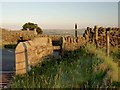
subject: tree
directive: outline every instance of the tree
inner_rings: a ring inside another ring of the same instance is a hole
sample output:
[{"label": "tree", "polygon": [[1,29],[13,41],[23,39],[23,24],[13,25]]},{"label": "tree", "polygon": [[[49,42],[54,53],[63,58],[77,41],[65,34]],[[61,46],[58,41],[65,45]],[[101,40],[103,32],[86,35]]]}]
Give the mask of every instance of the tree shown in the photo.
[{"label": "tree", "polygon": [[25,23],[22,27],[22,30],[27,30],[27,28],[30,30],[34,30],[35,27],[38,34],[42,34],[43,32],[41,28],[37,26],[39,25],[33,23],[27,22],[29,23]]}]

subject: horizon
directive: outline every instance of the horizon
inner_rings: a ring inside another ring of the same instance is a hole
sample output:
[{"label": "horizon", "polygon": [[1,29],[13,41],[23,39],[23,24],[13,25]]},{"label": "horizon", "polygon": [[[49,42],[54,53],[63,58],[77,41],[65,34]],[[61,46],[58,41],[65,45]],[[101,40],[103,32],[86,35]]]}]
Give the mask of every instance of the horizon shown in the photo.
[{"label": "horizon", "polygon": [[[53,28],[48,29],[50,28],[45,28],[41,30],[76,30],[74,28],[69,29],[59,28],[55,28],[51,29]],[[0,27],[0,30],[3,29],[10,31],[12,30],[13,31],[19,31],[23,29],[16,29],[4,28]],[[88,27],[84,28],[78,28],[77,30],[82,30],[87,28]]]},{"label": "horizon", "polygon": [[80,29],[88,27],[93,27],[96,25],[104,27],[118,27],[118,2],[31,2],[6,2],[2,3],[2,24],[0,27],[13,30],[18,30],[22,29],[22,25],[28,22],[31,22],[36,24],[44,30],[45,29],[74,29],[74,24],[77,23],[78,27],[78,29]]}]

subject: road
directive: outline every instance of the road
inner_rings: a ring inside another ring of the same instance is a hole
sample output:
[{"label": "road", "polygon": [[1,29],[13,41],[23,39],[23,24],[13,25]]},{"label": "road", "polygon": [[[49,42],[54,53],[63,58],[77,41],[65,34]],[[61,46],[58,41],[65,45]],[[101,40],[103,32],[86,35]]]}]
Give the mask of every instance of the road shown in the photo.
[{"label": "road", "polygon": [[6,71],[14,71],[15,69],[15,50],[13,49],[0,49],[0,54],[2,51],[2,60],[0,60],[1,63],[2,61],[2,70],[0,68],[0,71],[3,71],[3,72]]},{"label": "road", "polygon": [[9,83],[15,70],[15,50],[13,49],[1,49],[0,47],[0,88],[4,87],[2,86],[7,86]]}]

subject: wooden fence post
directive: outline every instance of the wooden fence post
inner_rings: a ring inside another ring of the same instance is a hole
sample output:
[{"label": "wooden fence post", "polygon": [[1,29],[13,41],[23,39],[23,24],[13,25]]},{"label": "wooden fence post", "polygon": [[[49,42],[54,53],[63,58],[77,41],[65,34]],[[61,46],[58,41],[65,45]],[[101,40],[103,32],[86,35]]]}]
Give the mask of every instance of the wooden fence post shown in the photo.
[{"label": "wooden fence post", "polygon": [[112,29],[110,27],[106,29],[106,51],[108,57],[109,55],[109,31]]},{"label": "wooden fence post", "polygon": [[95,40],[96,48],[98,48],[98,27],[97,24],[94,28],[95,34]]}]

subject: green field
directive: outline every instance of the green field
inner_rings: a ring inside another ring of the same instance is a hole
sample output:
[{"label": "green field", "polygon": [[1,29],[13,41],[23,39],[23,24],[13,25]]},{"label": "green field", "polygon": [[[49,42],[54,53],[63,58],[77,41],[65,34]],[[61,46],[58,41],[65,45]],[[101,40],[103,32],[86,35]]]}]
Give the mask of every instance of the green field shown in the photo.
[{"label": "green field", "polygon": [[38,64],[34,67],[32,67],[32,70],[23,76],[15,76],[10,87],[13,88],[73,88],[94,87],[94,88],[101,87],[116,87],[119,85],[115,83],[118,81],[118,66],[117,61],[112,61],[119,58],[120,53],[116,51],[116,54],[115,52],[111,53],[111,56],[109,57],[106,56],[105,49],[96,49],[93,45],[89,44],[86,46],[82,46],[79,50],[73,51],[66,51],[62,57],[61,59],[55,59],[54,57],[50,57],[44,58],[42,62]]}]

